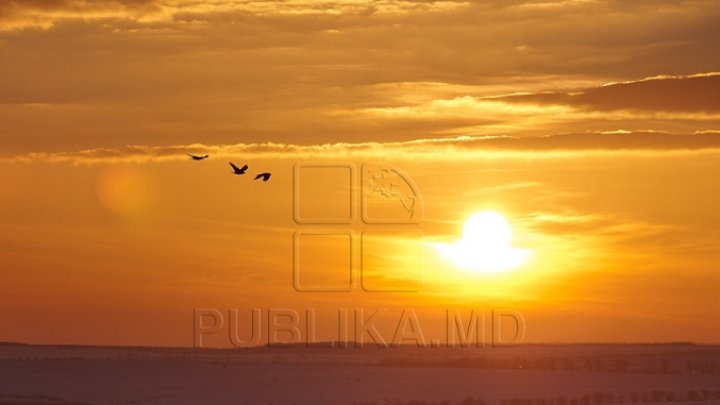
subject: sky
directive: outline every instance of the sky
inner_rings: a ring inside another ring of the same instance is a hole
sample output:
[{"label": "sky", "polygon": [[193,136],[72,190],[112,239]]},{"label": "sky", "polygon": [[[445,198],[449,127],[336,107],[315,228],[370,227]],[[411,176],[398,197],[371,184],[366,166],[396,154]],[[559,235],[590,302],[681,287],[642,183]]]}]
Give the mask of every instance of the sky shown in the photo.
[{"label": "sky", "polygon": [[[641,1],[340,1],[122,0],[102,2],[75,0],[0,1],[0,206],[0,342],[181,346],[193,345],[193,311],[198,308],[237,309],[247,318],[252,308],[318,309],[321,338],[334,339],[333,315],[341,308],[388,308],[390,323],[407,308],[416,310],[429,335],[441,335],[445,310],[512,308],[524,314],[527,342],[720,341],[720,326],[716,324],[719,250],[720,88],[720,4],[710,0]],[[439,255],[434,246],[460,240],[464,221],[475,212],[490,210],[502,214],[513,228],[512,245],[532,252],[526,263],[495,275],[470,273]],[[308,283],[351,284],[344,292],[299,292],[293,284],[299,250]],[[391,285],[395,276],[413,291],[365,291],[363,281]],[[372,216],[402,217],[410,212],[411,222],[373,223]],[[248,175],[233,176],[227,161],[250,165]],[[316,232],[327,236],[297,247],[298,235]],[[274,174],[267,184],[251,179],[263,170]],[[311,220],[325,215],[344,223],[317,224]],[[186,154],[210,154],[208,160],[192,161]],[[229,344],[216,335],[213,345]]]}]

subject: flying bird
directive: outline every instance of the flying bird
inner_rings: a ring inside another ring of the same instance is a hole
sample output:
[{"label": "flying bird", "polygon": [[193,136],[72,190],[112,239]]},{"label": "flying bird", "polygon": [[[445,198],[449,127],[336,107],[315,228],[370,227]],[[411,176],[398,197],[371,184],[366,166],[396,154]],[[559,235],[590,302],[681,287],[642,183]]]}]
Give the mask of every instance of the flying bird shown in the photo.
[{"label": "flying bird", "polygon": [[257,175],[254,179],[255,180],[261,179],[261,177],[263,181],[266,182],[270,179],[271,175],[272,174],[268,172],[264,172]]},{"label": "flying bird", "polygon": [[208,155],[200,155],[186,154],[189,156],[194,160],[203,160],[208,158],[210,156]]},{"label": "flying bird", "polygon": [[236,165],[231,162],[229,162],[229,163],[233,170],[233,173],[237,175],[243,175],[248,168],[248,165],[244,165],[242,168],[238,168]]}]

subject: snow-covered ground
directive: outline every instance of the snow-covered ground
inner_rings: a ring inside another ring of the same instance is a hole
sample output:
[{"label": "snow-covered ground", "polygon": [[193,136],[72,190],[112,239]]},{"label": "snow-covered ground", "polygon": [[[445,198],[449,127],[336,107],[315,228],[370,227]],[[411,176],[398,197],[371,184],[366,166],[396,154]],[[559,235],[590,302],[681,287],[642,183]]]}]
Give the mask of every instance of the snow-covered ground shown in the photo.
[{"label": "snow-covered ground", "polygon": [[[219,350],[100,348],[0,345],[0,403],[200,404],[343,404],[422,400],[460,404],[463,399],[471,397],[498,404],[503,400],[530,398],[537,404],[564,396],[568,405],[575,399],[582,405],[583,396],[603,394],[603,403],[617,402],[632,403],[632,399],[652,401],[652,393],[664,397],[668,391],[677,394],[676,404],[689,396],[709,403],[711,392],[720,395],[720,374],[713,373],[712,364],[720,364],[720,348],[709,346],[532,346],[509,349],[316,349],[304,348],[260,349],[237,351]],[[462,365],[456,360],[461,358],[494,359],[503,361]],[[615,369],[616,365],[625,365],[624,371]],[[603,371],[586,371],[598,367]],[[657,369],[646,369],[656,363]]]}]

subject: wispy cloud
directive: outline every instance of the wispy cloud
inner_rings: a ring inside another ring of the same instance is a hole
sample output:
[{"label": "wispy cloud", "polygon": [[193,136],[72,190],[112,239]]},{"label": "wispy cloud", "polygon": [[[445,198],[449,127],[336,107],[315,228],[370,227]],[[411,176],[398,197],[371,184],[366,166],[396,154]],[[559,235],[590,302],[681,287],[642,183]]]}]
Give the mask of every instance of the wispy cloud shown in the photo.
[{"label": "wispy cloud", "polygon": [[72,152],[44,153],[31,153],[8,158],[5,162],[60,162],[78,164],[165,161],[188,159],[187,153],[206,153],[216,157],[251,156],[255,158],[296,159],[349,159],[353,158],[436,159],[441,156],[445,159],[470,159],[478,157],[501,158],[510,154],[541,152],[535,156],[552,158],[568,154],[574,156],[580,153],[620,153],[625,152],[634,154],[671,153],[685,153],[720,150],[720,132],[709,131],[690,134],[681,134],[658,132],[642,132],[618,131],[608,133],[600,132],[572,133],[541,137],[481,136],[468,136],[420,139],[409,141],[385,142],[334,143],[307,145],[276,143],[272,142],[224,145],[193,144],[169,146],[129,146],[111,149],[91,149]]},{"label": "wispy cloud", "polygon": [[186,20],[230,13],[245,14],[260,16],[282,16],[399,15],[415,12],[439,12],[456,10],[467,7],[470,3],[462,1],[410,1],[406,0],[392,1],[350,0],[292,0],[286,1],[248,0],[214,0],[201,2],[188,0],[114,0],[99,2],[83,0],[9,0],[0,4],[0,30],[12,30],[32,28],[50,29],[60,22],[68,20],[124,20],[143,24],[162,23],[177,19]]}]

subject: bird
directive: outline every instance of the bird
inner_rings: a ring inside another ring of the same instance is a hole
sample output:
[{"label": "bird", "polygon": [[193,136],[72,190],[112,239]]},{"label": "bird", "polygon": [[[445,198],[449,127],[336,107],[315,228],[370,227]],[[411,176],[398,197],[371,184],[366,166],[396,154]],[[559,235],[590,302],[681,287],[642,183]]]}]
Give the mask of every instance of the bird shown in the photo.
[{"label": "bird", "polygon": [[229,162],[229,163],[233,170],[233,173],[237,175],[243,175],[248,168],[248,165],[244,165],[242,168],[238,168],[236,165],[231,162]]},{"label": "bird", "polygon": [[203,160],[208,158],[210,156],[208,155],[200,155],[186,154],[189,156],[194,160]]},{"label": "bird", "polygon": [[254,179],[255,180],[261,179],[261,177],[263,181],[266,182],[270,179],[271,175],[272,174],[268,172],[264,172],[257,175]]}]

